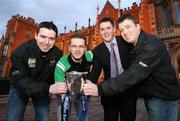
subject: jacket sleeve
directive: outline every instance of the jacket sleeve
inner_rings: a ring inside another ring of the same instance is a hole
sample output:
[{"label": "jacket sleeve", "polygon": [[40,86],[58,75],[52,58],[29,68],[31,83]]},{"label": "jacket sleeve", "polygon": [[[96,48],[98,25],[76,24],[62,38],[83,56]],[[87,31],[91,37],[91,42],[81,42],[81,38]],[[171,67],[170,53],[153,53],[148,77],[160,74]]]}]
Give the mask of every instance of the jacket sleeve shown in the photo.
[{"label": "jacket sleeve", "polygon": [[70,65],[68,61],[68,56],[63,56],[58,62],[56,65],[54,74],[55,82],[61,82],[65,81],[65,75],[66,71],[70,68]]},{"label": "jacket sleeve", "polygon": [[88,62],[92,62],[93,60],[93,53],[90,51],[86,51],[85,54],[86,59]]},{"label": "jacket sleeve", "polygon": [[118,76],[114,78],[104,81],[104,83],[103,84],[98,86],[99,90],[99,93],[103,95],[112,95],[123,92],[124,91],[134,86],[142,81],[145,81],[146,78],[148,78],[155,68],[158,68],[158,64],[160,64],[161,58],[162,60],[161,55],[159,49],[153,46],[149,45],[143,48],[145,49],[141,49],[141,52],[139,52],[135,59],[131,64],[128,69],[124,70],[124,72]]},{"label": "jacket sleeve", "polygon": [[93,61],[92,68],[88,75],[88,79],[92,81],[93,83],[97,83],[97,82],[102,70],[102,64],[101,63],[98,59],[94,53],[93,54]]}]

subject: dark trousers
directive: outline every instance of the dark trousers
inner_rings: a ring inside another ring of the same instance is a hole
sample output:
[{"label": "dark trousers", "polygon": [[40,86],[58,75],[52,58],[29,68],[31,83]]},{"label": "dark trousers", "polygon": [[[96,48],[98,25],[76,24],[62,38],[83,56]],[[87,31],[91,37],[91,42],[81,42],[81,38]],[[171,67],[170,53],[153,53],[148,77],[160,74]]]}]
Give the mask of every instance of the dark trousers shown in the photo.
[{"label": "dark trousers", "polygon": [[104,121],[119,121],[119,114],[120,116],[121,121],[135,121],[136,117],[136,104],[137,100],[136,96],[125,97],[123,96],[118,96],[116,100],[117,101],[109,102],[109,104],[107,104],[103,105],[104,111]]}]

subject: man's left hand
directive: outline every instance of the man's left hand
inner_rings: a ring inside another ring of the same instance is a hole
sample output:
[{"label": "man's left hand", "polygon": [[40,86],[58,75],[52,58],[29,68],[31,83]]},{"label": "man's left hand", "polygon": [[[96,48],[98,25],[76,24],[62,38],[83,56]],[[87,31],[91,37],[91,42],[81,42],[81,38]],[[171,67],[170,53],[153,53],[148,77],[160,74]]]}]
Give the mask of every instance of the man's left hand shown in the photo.
[{"label": "man's left hand", "polygon": [[62,94],[66,93],[67,89],[67,87],[66,83],[62,82],[60,82],[50,85],[49,92],[49,93],[54,94]]}]

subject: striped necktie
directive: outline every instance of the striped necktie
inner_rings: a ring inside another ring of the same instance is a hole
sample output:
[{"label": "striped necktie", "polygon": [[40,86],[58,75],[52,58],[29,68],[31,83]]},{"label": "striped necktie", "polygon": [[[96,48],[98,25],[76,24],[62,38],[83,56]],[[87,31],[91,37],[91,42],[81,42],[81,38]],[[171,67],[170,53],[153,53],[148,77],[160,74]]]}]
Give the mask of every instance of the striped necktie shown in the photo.
[{"label": "striped necktie", "polygon": [[114,48],[114,43],[111,43],[110,46],[111,50],[110,51],[110,59],[111,73],[111,78],[116,77],[118,74],[118,68],[117,61]]}]

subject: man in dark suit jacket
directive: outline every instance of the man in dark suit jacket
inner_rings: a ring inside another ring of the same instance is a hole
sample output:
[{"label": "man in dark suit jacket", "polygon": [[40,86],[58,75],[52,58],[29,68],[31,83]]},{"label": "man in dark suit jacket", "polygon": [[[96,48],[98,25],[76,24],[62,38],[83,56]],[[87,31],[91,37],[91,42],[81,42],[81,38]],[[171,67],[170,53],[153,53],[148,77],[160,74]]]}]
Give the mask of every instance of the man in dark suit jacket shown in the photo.
[{"label": "man in dark suit jacket", "polygon": [[[95,83],[96,83],[99,77],[102,70],[104,71],[104,80],[106,80],[113,77],[111,75],[110,53],[111,47],[110,49],[110,44],[113,43],[116,57],[118,70],[118,74],[120,74],[123,70],[127,68],[128,62],[129,48],[127,43],[125,43],[121,37],[115,37],[114,34],[115,29],[114,26],[114,22],[109,18],[103,18],[100,22],[100,34],[104,42],[103,42],[99,45],[93,49],[93,57],[94,55],[93,66],[91,71],[89,74],[88,79]],[[137,99],[134,93],[133,89],[129,89],[129,90],[123,93],[111,96],[101,96],[101,103],[103,107],[104,111],[104,121],[118,121],[119,119],[119,112],[121,121],[135,121],[136,113],[136,99]]]}]

